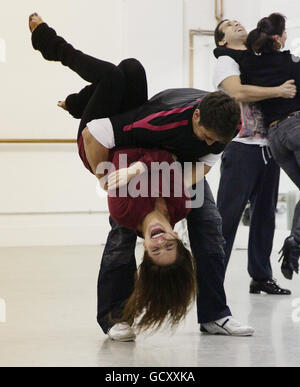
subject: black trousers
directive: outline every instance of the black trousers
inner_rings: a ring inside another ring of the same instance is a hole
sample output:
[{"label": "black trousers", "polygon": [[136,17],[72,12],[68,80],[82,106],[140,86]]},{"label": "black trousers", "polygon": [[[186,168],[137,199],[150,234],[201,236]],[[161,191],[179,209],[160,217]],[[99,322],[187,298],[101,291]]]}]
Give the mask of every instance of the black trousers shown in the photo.
[{"label": "black trousers", "polygon": [[249,200],[252,208],[250,209],[251,217],[248,248],[248,271],[251,278],[260,281],[272,278],[272,270],[270,261],[270,257],[272,250],[275,227],[275,215],[278,197],[279,178],[280,172],[279,167],[271,156],[269,149],[263,148],[257,145],[250,145],[237,142],[232,142],[226,148],[222,156],[221,175],[217,201],[217,205],[223,220],[223,234],[226,241],[225,252],[225,262],[227,267],[230,257],[238,226],[242,215]]},{"label": "black trousers", "polygon": [[[55,31],[43,23],[33,32],[32,39],[34,48],[38,49],[47,60],[59,61],[70,68],[87,81],[92,83],[80,92],[69,96],[66,101],[68,109],[73,116],[81,119],[78,136],[90,120],[114,115],[136,107],[147,101],[147,84],[146,75],[143,67],[136,59],[128,59],[122,62],[117,66],[89,56],[75,49],[62,38],[57,36]],[[230,315],[231,313],[226,303],[226,298],[223,285],[225,273],[224,254],[224,240],[222,236],[222,221],[208,184],[205,180],[204,189],[204,205],[199,208],[193,208],[188,218],[188,227],[192,250],[197,263],[198,293],[197,303],[199,323],[210,322]],[[133,290],[136,271],[135,251],[136,239],[136,233],[118,225],[110,218],[111,230],[108,236],[102,259],[98,282],[98,321],[105,334],[112,325],[110,317],[118,317],[122,311],[123,306]]]}]

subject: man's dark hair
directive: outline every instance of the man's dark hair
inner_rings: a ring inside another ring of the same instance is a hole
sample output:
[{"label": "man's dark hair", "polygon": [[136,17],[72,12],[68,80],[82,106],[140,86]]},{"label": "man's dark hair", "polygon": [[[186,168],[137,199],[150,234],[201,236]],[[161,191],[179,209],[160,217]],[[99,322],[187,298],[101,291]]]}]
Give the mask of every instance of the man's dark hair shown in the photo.
[{"label": "man's dark hair", "polygon": [[214,36],[216,45],[217,47],[219,46],[219,42],[222,41],[225,35],[220,29],[220,27],[224,22],[228,20],[229,19],[224,19],[220,21],[217,26],[214,32]]},{"label": "man's dark hair", "polygon": [[237,129],[241,122],[241,111],[238,102],[223,92],[217,91],[207,95],[203,98],[198,107],[200,111],[200,122],[199,124],[204,126],[206,130],[215,132],[220,139],[220,142],[229,143],[235,135],[237,131]]}]

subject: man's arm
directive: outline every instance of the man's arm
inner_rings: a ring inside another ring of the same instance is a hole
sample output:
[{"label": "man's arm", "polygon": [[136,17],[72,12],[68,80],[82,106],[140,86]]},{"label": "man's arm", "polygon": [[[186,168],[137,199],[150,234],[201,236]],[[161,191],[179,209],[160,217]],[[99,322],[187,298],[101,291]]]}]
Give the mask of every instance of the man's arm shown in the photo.
[{"label": "man's arm", "polygon": [[288,80],[283,84],[279,86],[275,87],[263,87],[248,85],[243,85],[241,82],[240,76],[230,76],[222,81],[220,85],[222,89],[223,89],[233,97],[240,102],[255,102],[267,99],[278,98],[294,98],[296,94],[296,88],[294,80]]},{"label": "man's arm", "polygon": [[[212,167],[217,161],[220,157],[220,155],[209,155],[202,157],[204,158],[197,160],[200,162],[194,163],[193,162],[192,168],[186,167],[185,166],[184,173],[184,178],[185,184],[188,188],[189,187],[196,184],[200,181],[208,174]],[[206,164],[206,162],[210,164],[210,165]]]}]

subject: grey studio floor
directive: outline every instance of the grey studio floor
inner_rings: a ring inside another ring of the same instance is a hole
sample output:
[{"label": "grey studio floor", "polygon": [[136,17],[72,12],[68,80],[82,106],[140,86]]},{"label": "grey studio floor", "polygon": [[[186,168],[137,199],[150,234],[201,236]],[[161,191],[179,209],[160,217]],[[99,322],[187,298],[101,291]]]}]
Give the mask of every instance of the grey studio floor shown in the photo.
[{"label": "grey studio floor", "polygon": [[[191,310],[185,321],[174,333],[164,330],[151,335],[141,334],[134,343],[111,342],[102,332],[96,322],[96,287],[99,265],[103,246],[8,248],[0,248],[0,297],[6,301],[7,315],[6,323],[0,323],[0,366],[14,367],[18,366],[115,367],[184,367],[299,366],[300,362],[300,323],[293,320],[293,301],[300,299],[300,278],[296,277],[292,282],[283,279],[277,261],[277,250],[286,234],[284,230],[277,230],[272,258],[275,276],[281,284],[293,290],[293,295],[287,297],[248,294],[249,280],[247,272],[247,250],[234,249],[226,281],[227,300],[235,317],[257,328],[253,338],[241,338],[201,335],[196,320],[195,307]],[[239,231],[240,244],[247,240],[248,229],[242,226]],[[142,248],[137,246],[137,257],[141,256]]]}]

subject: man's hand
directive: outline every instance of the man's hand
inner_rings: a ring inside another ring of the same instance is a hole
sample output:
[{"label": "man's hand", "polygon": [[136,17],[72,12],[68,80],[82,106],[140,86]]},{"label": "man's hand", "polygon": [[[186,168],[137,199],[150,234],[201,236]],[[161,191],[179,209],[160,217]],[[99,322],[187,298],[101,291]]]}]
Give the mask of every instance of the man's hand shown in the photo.
[{"label": "man's hand", "polygon": [[133,178],[139,174],[145,172],[145,167],[142,162],[136,162],[136,163],[127,168],[123,168],[116,171],[108,175],[108,190],[114,190],[128,184],[132,178]]},{"label": "man's hand", "polygon": [[283,98],[290,99],[294,98],[296,96],[297,90],[294,80],[289,80],[282,84],[283,85],[278,86],[279,96],[279,97]]}]

